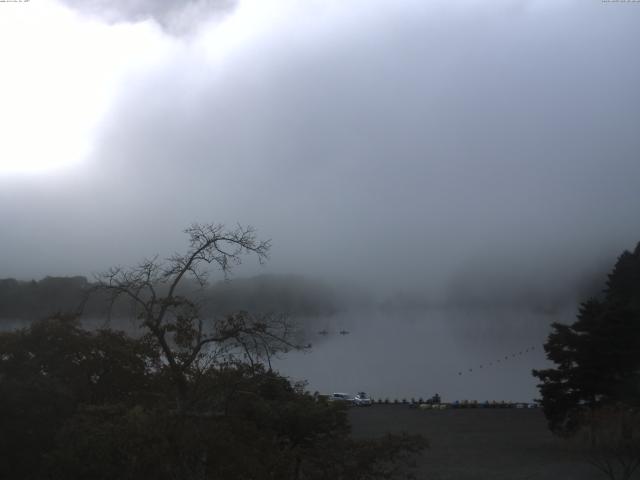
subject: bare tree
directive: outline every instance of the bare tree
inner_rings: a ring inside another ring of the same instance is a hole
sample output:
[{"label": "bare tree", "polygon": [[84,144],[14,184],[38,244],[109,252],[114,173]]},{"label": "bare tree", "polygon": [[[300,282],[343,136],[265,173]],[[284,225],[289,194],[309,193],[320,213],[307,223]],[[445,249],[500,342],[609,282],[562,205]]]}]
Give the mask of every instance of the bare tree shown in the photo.
[{"label": "bare tree", "polygon": [[184,232],[189,236],[189,247],[184,255],[177,253],[162,261],[157,255],[131,268],[113,268],[98,276],[97,288],[107,292],[112,305],[119,299],[128,299],[132,304],[135,318],[151,340],[157,344],[163,361],[169,369],[177,392],[176,398],[178,410],[184,413],[189,389],[189,381],[198,370],[221,356],[227,360],[239,354],[252,365],[265,360],[271,367],[271,358],[276,352],[301,348],[293,342],[294,330],[286,317],[275,315],[252,315],[247,312],[238,312],[223,318],[203,318],[202,309],[194,295],[184,293],[185,285],[190,282],[202,290],[207,284],[211,267],[218,267],[227,277],[234,266],[240,264],[243,255],[254,254],[261,263],[267,259],[271,241],[259,241],[253,228],[239,226],[231,230],[220,224],[194,224]]}]

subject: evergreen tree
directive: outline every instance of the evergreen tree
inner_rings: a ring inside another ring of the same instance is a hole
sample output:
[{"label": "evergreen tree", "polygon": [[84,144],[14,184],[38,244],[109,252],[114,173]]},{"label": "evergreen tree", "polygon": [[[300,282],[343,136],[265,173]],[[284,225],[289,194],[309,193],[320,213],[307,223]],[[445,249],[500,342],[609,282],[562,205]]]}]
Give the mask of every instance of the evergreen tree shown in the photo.
[{"label": "evergreen tree", "polygon": [[533,374],[541,380],[540,388],[543,409],[552,430],[560,434],[571,434],[588,421],[590,413],[596,408],[608,405],[623,405],[637,407],[640,403],[640,243],[633,252],[625,251],[618,259],[613,271],[609,275],[602,299],[590,299],[581,304],[576,321],[570,325],[555,323],[545,346],[547,357],[557,366],[544,370],[534,370]]}]

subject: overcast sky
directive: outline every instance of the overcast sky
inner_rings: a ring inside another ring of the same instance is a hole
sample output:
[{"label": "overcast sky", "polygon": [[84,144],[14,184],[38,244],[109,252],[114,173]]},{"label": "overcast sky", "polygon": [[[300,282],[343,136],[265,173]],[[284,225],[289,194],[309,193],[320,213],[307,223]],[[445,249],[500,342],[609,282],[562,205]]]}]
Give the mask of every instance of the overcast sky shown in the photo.
[{"label": "overcast sky", "polygon": [[359,282],[383,291],[416,290],[439,296],[470,278],[481,291],[517,284],[537,289],[572,288],[640,239],[640,4],[604,3],[598,0],[324,0],[68,1],[32,0],[26,3],[0,3],[0,277],[36,278],[46,275],[91,274],[115,264],[129,264],[154,253],[167,254],[184,246],[181,230],[194,221],[252,224],[274,244],[271,261],[260,270],[251,263],[246,272],[291,272]]}]

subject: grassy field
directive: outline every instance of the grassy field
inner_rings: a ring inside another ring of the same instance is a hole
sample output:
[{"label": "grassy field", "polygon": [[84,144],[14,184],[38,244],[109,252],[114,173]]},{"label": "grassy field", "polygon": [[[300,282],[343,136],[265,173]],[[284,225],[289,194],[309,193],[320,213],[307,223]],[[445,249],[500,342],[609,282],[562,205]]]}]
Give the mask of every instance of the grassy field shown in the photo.
[{"label": "grassy field", "polygon": [[418,478],[428,480],[523,480],[527,479],[564,480],[595,480],[605,478],[593,467],[587,463],[585,455],[571,449],[570,445],[548,433],[542,412],[538,409],[455,409],[439,411],[422,411],[401,405],[375,405],[369,408],[351,408],[350,415],[354,437],[370,437],[384,434],[405,432],[422,434],[430,441],[430,447],[418,460]]}]

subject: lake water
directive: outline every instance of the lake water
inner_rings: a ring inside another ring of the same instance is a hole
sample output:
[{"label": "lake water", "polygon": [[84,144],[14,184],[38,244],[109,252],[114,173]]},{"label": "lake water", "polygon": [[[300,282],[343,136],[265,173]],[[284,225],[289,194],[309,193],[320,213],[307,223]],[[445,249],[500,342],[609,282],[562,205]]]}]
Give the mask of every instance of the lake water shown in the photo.
[{"label": "lake water", "polygon": [[[311,351],[289,353],[274,364],[280,372],[294,380],[307,379],[310,390],[323,393],[364,391],[376,398],[426,398],[438,392],[445,401],[468,399],[484,400],[531,401],[538,396],[536,381],[530,370],[549,366],[543,350],[551,321],[571,322],[574,318],[574,307],[555,313],[537,313],[512,309],[481,309],[477,310],[451,309],[390,312],[386,311],[349,312],[314,320],[317,329],[310,333]],[[347,330],[350,334],[340,335],[340,330]],[[328,330],[328,335],[319,335],[322,330]]]}]

